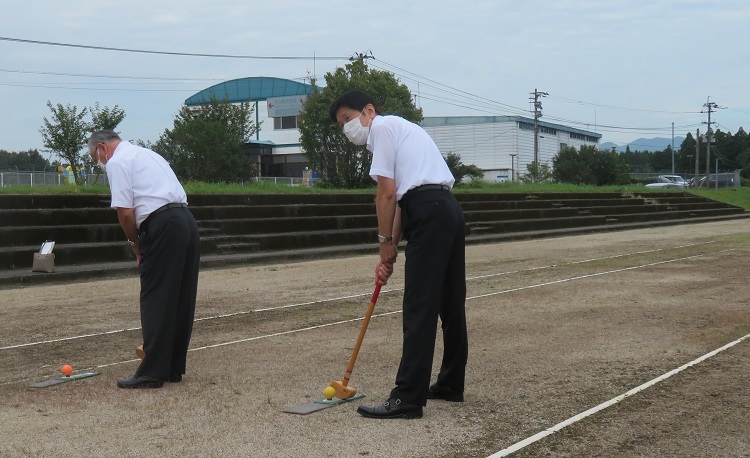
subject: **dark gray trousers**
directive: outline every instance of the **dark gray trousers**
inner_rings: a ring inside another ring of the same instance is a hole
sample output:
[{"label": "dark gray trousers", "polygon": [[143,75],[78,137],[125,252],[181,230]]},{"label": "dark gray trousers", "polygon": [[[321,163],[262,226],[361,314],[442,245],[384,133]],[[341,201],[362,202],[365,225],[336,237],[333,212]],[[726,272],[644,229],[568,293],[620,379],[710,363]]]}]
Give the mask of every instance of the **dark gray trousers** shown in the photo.
[{"label": "dark gray trousers", "polygon": [[426,405],[435,347],[438,316],[441,320],[444,342],[444,349],[440,371],[436,383],[463,392],[468,354],[468,342],[465,309],[466,291],[465,268],[465,222],[463,212],[459,204],[450,192],[439,190],[426,190],[408,194],[401,202],[402,233],[408,241],[405,252],[405,288],[403,304],[403,353],[396,379],[396,385],[390,396],[411,404]]},{"label": "dark gray trousers", "polygon": [[142,255],[139,271],[141,283],[140,310],[145,356],[135,374],[165,379],[171,375],[184,374],[186,370],[186,358],[193,327],[200,260],[200,241],[197,224],[191,213],[185,208],[177,207],[153,214],[141,226],[139,247]]}]

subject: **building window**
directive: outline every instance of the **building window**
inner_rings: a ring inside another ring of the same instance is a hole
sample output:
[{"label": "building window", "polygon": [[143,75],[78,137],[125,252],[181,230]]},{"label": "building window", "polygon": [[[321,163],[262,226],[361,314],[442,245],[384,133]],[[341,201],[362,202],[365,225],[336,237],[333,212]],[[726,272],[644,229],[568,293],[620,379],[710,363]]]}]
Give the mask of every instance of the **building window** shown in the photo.
[{"label": "building window", "polygon": [[[519,120],[518,125],[519,129],[523,130],[527,130],[534,131],[534,124],[529,123],[520,121]],[[552,128],[543,126],[539,126],[540,133],[545,133],[553,135],[557,135],[557,129]]]},{"label": "building window", "polygon": [[565,143],[560,143],[560,150],[561,152],[567,149],[568,145]]},{"label": "building window", "polygon": [[298,116],[286,116],[284,117],[278,117],[274,118],[274,130],[296,129],[298,125]]},{"label": "building window", "polygon": [[540,131],[541,133],[545,133],[553,135],[555,135],[557,134],[557,130],[553,128],[543,127],[545,126],[540,126]]},{"label": "building window", "polygon": [[595,137],[577,133],[570,132],[570,138],[588,142],[597,143],[598,139]]}]

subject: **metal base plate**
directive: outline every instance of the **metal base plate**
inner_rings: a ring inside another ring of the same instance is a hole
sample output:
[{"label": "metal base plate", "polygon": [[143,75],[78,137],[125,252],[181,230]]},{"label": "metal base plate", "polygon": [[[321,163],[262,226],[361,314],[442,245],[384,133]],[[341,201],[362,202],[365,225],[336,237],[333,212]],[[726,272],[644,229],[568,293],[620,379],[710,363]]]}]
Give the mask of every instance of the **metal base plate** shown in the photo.
[{"label": "metal base plate", "polygon": [[287,408],[284,412],[294,414],[305,415],[322,410],[338,405],[350,402],[364,397],[364,394],[357,394],[347,399],[342,399],[334,398],[330,400],[324,399],[319,399],[312,403]]},{"label": "metal base plate", "polygon": [[64,376],[42,381],[29,385],[29,387],[34,388],[43,388],[75,380],[86,378],[94,376],[101,374],[97,372],[83,372],[81,373],[73,374],[69,376]]}]

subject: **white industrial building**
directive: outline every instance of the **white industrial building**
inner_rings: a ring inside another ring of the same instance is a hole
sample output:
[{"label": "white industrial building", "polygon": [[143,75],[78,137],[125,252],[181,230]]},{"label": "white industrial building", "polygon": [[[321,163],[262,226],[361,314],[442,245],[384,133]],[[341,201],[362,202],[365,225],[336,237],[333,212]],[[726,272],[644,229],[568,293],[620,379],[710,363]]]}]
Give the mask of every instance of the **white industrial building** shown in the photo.
[{"label": "white industrial building", "polygon": [[270,77],[248,77],[223,82],[202,90],[186,100],[185,105],[191,107],[198,107],[210,103],[211,99],[226,100],[232,103],[249,103],[253,105],[256,125],[261,126],[253,139],[249,139],[246,145],[251,160],[258,164],[259,176],[270,177],[301,177],[307,164],[307,159],[301,148],[298,122],[303,100],[313,91],[313,86],[292,80]]},{"label": "white industrial building", "polygon": [[[259,175],[267,177],[301,177],[307,165],[307,159],[300,146],[300,133],[297,127],[302,101],[314,90],[311,85],[285,79],[270,77],[249,77],[222,82],[196,93],[185,101],[185,106],[196,107],[209,103],[212,98],[236,103],[247,102],[253,104],[256,123],[261,126],[254,139],[249,139],[247,145],[249,157],[259,165]],[[454,153],[460,155],[463,164],[475,165],[484,171],[484,179],[488,181],[505,181],[525,175],[527,164],[534,162],[534,119],[518,116],[461,116],[457,117],[426,117],[420,125],[432,136],[443,155]],[[584,145],[596,146],[601,138],[600,134],[556,124],[539,121],[539,163],[551,165],[553,157],[564,147],[571,146],[577,149]]]},{"label": "white industrial building", "polygon": [[[526,166],[534,161],[534,119],[517,116],[462,116],[458,117],[427,117],[420,124],[433,138],[443,155],[454,153],[459,155],[463,164],[473,164],[483,170],[485,181],[509,181],[514,173],[516,179],[526,173]],[[596,146],[601,138],[601,134],[540,121],[538,142],[539,148],[538,158],[540,163],[552,166],[552,160],[562,148],[570,146],[577,149],[584,145]]]}]

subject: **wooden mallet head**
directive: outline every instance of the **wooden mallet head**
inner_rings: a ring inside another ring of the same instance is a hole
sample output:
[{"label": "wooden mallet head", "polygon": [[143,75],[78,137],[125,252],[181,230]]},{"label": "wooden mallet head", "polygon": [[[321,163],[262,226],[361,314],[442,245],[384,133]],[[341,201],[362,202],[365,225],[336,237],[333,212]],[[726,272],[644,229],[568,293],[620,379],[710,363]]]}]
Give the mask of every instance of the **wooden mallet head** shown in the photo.
[{"label": "wooden mallet head", "polygon": [[336,397],[343,400],[354,396],[357,392],[356,388],[349,386],[345,385],[340,381],[334,381],[329,385],[336,390]]}]

